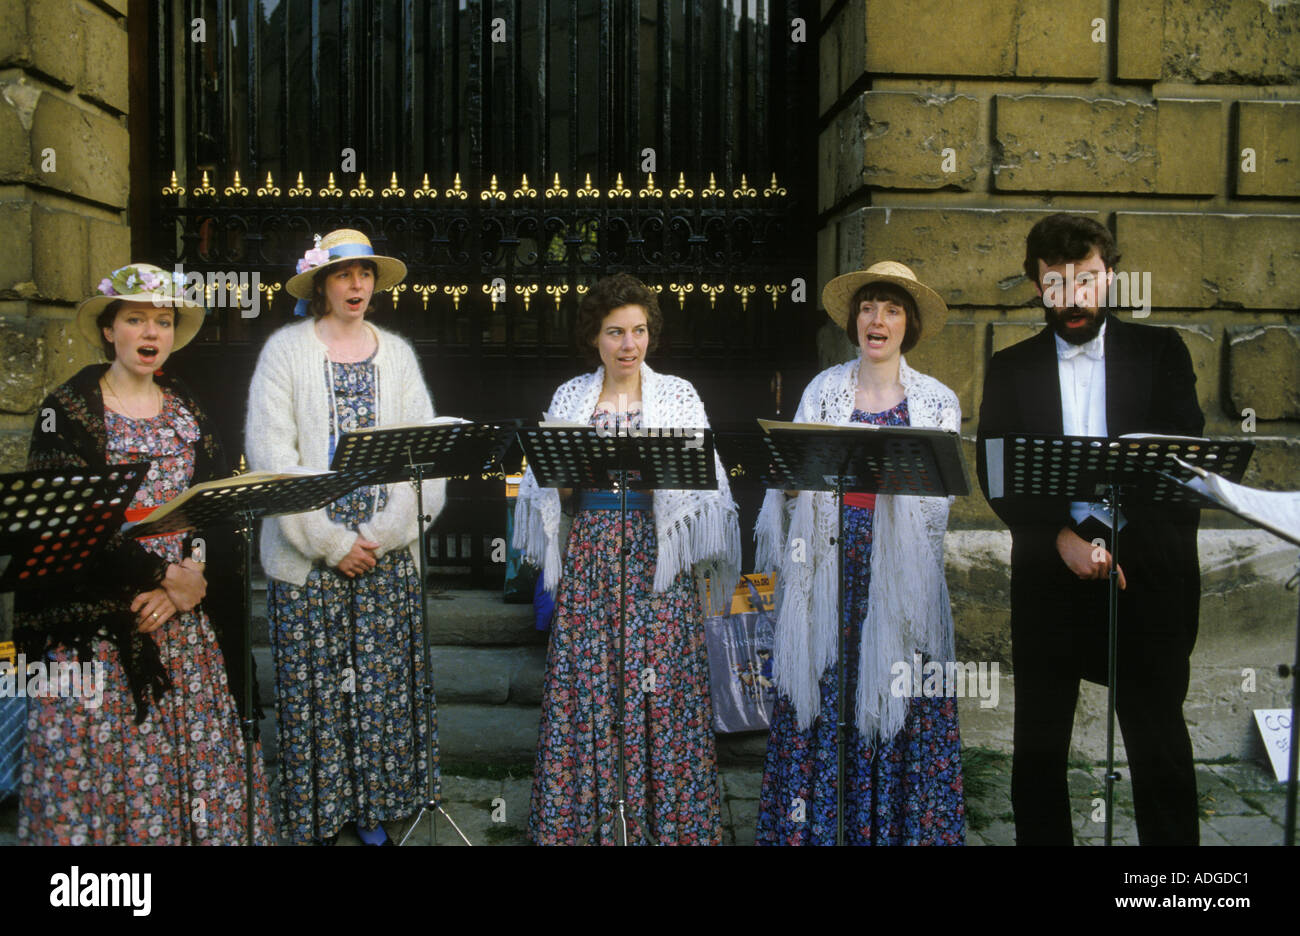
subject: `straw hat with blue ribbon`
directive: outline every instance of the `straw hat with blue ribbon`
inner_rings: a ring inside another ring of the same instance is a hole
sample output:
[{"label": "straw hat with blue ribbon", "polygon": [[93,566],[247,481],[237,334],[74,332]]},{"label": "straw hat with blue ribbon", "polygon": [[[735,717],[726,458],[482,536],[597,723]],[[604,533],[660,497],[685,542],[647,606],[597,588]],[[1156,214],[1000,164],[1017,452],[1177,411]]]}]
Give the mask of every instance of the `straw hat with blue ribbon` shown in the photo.
[{"label": "straw hat with blue ribbon", "polygon": [[376,254],[367,236],[360,231],[349,229],[337,229],[322,237],[317,236],[315,247],[308,250],[297,266],[297,273],[286,282],[285,290],[299,300],[295,307],[295,314],[301,316],[307,315],[313,292],[313,279],[319,271],[338,264],[364,260],[374,263],[376,268],[374,291],[378,292],[398,284],[405,278],[407,271],[405,264],[397,259]]}]

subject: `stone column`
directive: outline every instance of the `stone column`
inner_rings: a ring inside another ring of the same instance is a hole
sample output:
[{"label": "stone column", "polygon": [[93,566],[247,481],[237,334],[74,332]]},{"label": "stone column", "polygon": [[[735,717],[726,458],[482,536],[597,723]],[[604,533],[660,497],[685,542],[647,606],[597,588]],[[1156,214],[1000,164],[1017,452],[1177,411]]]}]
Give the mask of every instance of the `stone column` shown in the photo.
[{"label": "stone column", "polygon": [[[130,233],[126,213],[129,185],[127,0],[102,0],[94,3],[65,0],[28,0],[0,5],[0,363],[0,471],[18,471],[24,466],[29,435],[42,397],[83,365],[97,359],[97,352],[73,327],[74,308],[105,272],[129,262]],[[9,633],[8,616],[0,609],[0,639]]]}]

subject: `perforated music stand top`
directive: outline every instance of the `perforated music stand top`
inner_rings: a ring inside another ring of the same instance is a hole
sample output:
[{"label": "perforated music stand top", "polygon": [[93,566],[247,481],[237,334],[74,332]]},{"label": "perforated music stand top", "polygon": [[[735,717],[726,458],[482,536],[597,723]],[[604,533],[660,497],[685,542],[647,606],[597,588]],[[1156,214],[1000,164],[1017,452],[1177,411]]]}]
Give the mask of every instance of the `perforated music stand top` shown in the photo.
[{"label": "perforated music stand top", "polygon": [[708,429],[636,430],[621,434],[593,427],[550,427],[536,426],[519,429],[520,441],[539,486],[608,489],[615,483],[620,471],[627,472],[627,487],[631,490],[704,490],[717,488],[717,481],[712,432]]},{"label": "perforated music stand top", "polygon": [[157,521],[143,520],[131,526],[127,533],[133,537],[144,538],[212,526],[236,526],[247,520],[276,515],[309,512],[325,507],[366,481],[355,473],[329,472],[239,485],[234,477],[229,486],[219,486],[199,492],[185,505]]},{"label": "perforated music stand top", "polygon": [[773,455],[771,480],[774,487],[803,490],[835,490],[837,477],[844,479],[844,491],[909,496],[967,495],[970,491],[957,433],[925,427],[880,426],[872,429],[830,426],[807,430],[771,426],[767,433]]},{"label": "perforated music stand top", "polygon": [[461,423],[411,427],[364,429],[346,433],[339,439],[330,467],[337,471],[353,471],[364,475],[367,484],[393,483],[409,479],[412,466],[426,467],[424,476],[429,479],[478,475],[493,468],[502,458],[519,426],[517,420],[513,426],[494,423]]},{"label": "perforated music stand top", "polygon": [[57,469],[0,475],[0,553],[10,557],[0,581],[0,591],[64,584],[84,576],[88,563],[122,525],[126,510],[148,469],[147,462],[112,466],[103,471]]},{"label": "perforated music stand top", "polygon": [[1238,440],[1178,439],[1157,436],[1109,439],[1100,437],[1058,436],[1027,433],[1014,433],[986,440],[990,496],[1068,497],[1074,500],[1093,500],[1104,495],[1112,481],[1126,486],[1125,500],[1202,504],[1202,499],[1176,482],[1195,477],[1170,458],[1171,454],[1237,483],[1241,480],[1254,449],[1254,443]]}]

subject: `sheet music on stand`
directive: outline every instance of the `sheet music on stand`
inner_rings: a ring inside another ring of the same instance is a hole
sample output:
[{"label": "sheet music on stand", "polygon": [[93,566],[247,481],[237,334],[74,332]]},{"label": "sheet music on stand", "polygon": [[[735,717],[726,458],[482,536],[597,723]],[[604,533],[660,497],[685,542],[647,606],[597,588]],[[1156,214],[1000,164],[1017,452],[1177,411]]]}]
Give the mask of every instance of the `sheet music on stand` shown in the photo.
[{"label": "sheet music on stand", "polygon": [[128,534],[139,539],[215,525],[234,526],[266,516],[307,512],[323,508],[365,482],[365,478],[355,473],[339,472],[279,475],[272,478],[255,475],[236,476],[197,485],[137,523],[128,525]]},{"label": "sheet music on stand", "polygon": [[1172,478],[1177,483],[1215,506],[1227,510],[1251,524],[1272,533],[1296,546],[1300,546],[1300,492],[1260,490],[1235,483],[1217,474],[1176,458],[1175,462],[1193,476],[1187,480]]},{"label": "sheet music on stand", "polygon": [[87,564],[111,537],[122,525],[126,511],[148,468],[148,462],[109,466],[108,470],[70,469],[31,471],[0,475],[0,592],[33,587],[47,587],[50,582],[74,583],[87,573]]}]

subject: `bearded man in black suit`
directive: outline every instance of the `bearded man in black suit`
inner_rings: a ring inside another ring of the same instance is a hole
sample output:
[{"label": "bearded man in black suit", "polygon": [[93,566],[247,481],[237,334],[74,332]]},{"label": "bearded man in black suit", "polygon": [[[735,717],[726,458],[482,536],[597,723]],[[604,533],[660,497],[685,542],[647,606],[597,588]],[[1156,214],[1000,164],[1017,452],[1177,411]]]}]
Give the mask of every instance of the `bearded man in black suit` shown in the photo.
[{"label": "bearded man in black suit", "polygon": [[[1108,310],[1108,287],[1120,256],[1109,230],[1087,217],[1056,213],[1037,222],[1027,237],[1025,272],[1045,301],[1047,329],[994,355],[988,367],[979,419],[977,468],[983,493],[989,495],[984,439],[1017,432],[1114,437],[1135,432],[1199,436],[1205,423],[1195,395],[1195,376],[1188,351],[1175,330],[1125,321]],[[1100,505],[1041,497],[991,499],[990,506],[1012,531],[1011,604],[1015,706],[1012,797],[1018,844],[1072,844],[1073,834],[1067,779],[1067,759],[1080,679],[1107,683],[1108,583],[1112,541],[1108,515]],[[1199,826],[1192,749],[1182,711],[1189,680],[1189,660],[1197,633],[1200,585],[1196,540],[1198,513],[1189,507],[1134,503],[1122,506],[1116,705],[1131,774],[1138,832],[1141,844],[1198,844]]]}]

